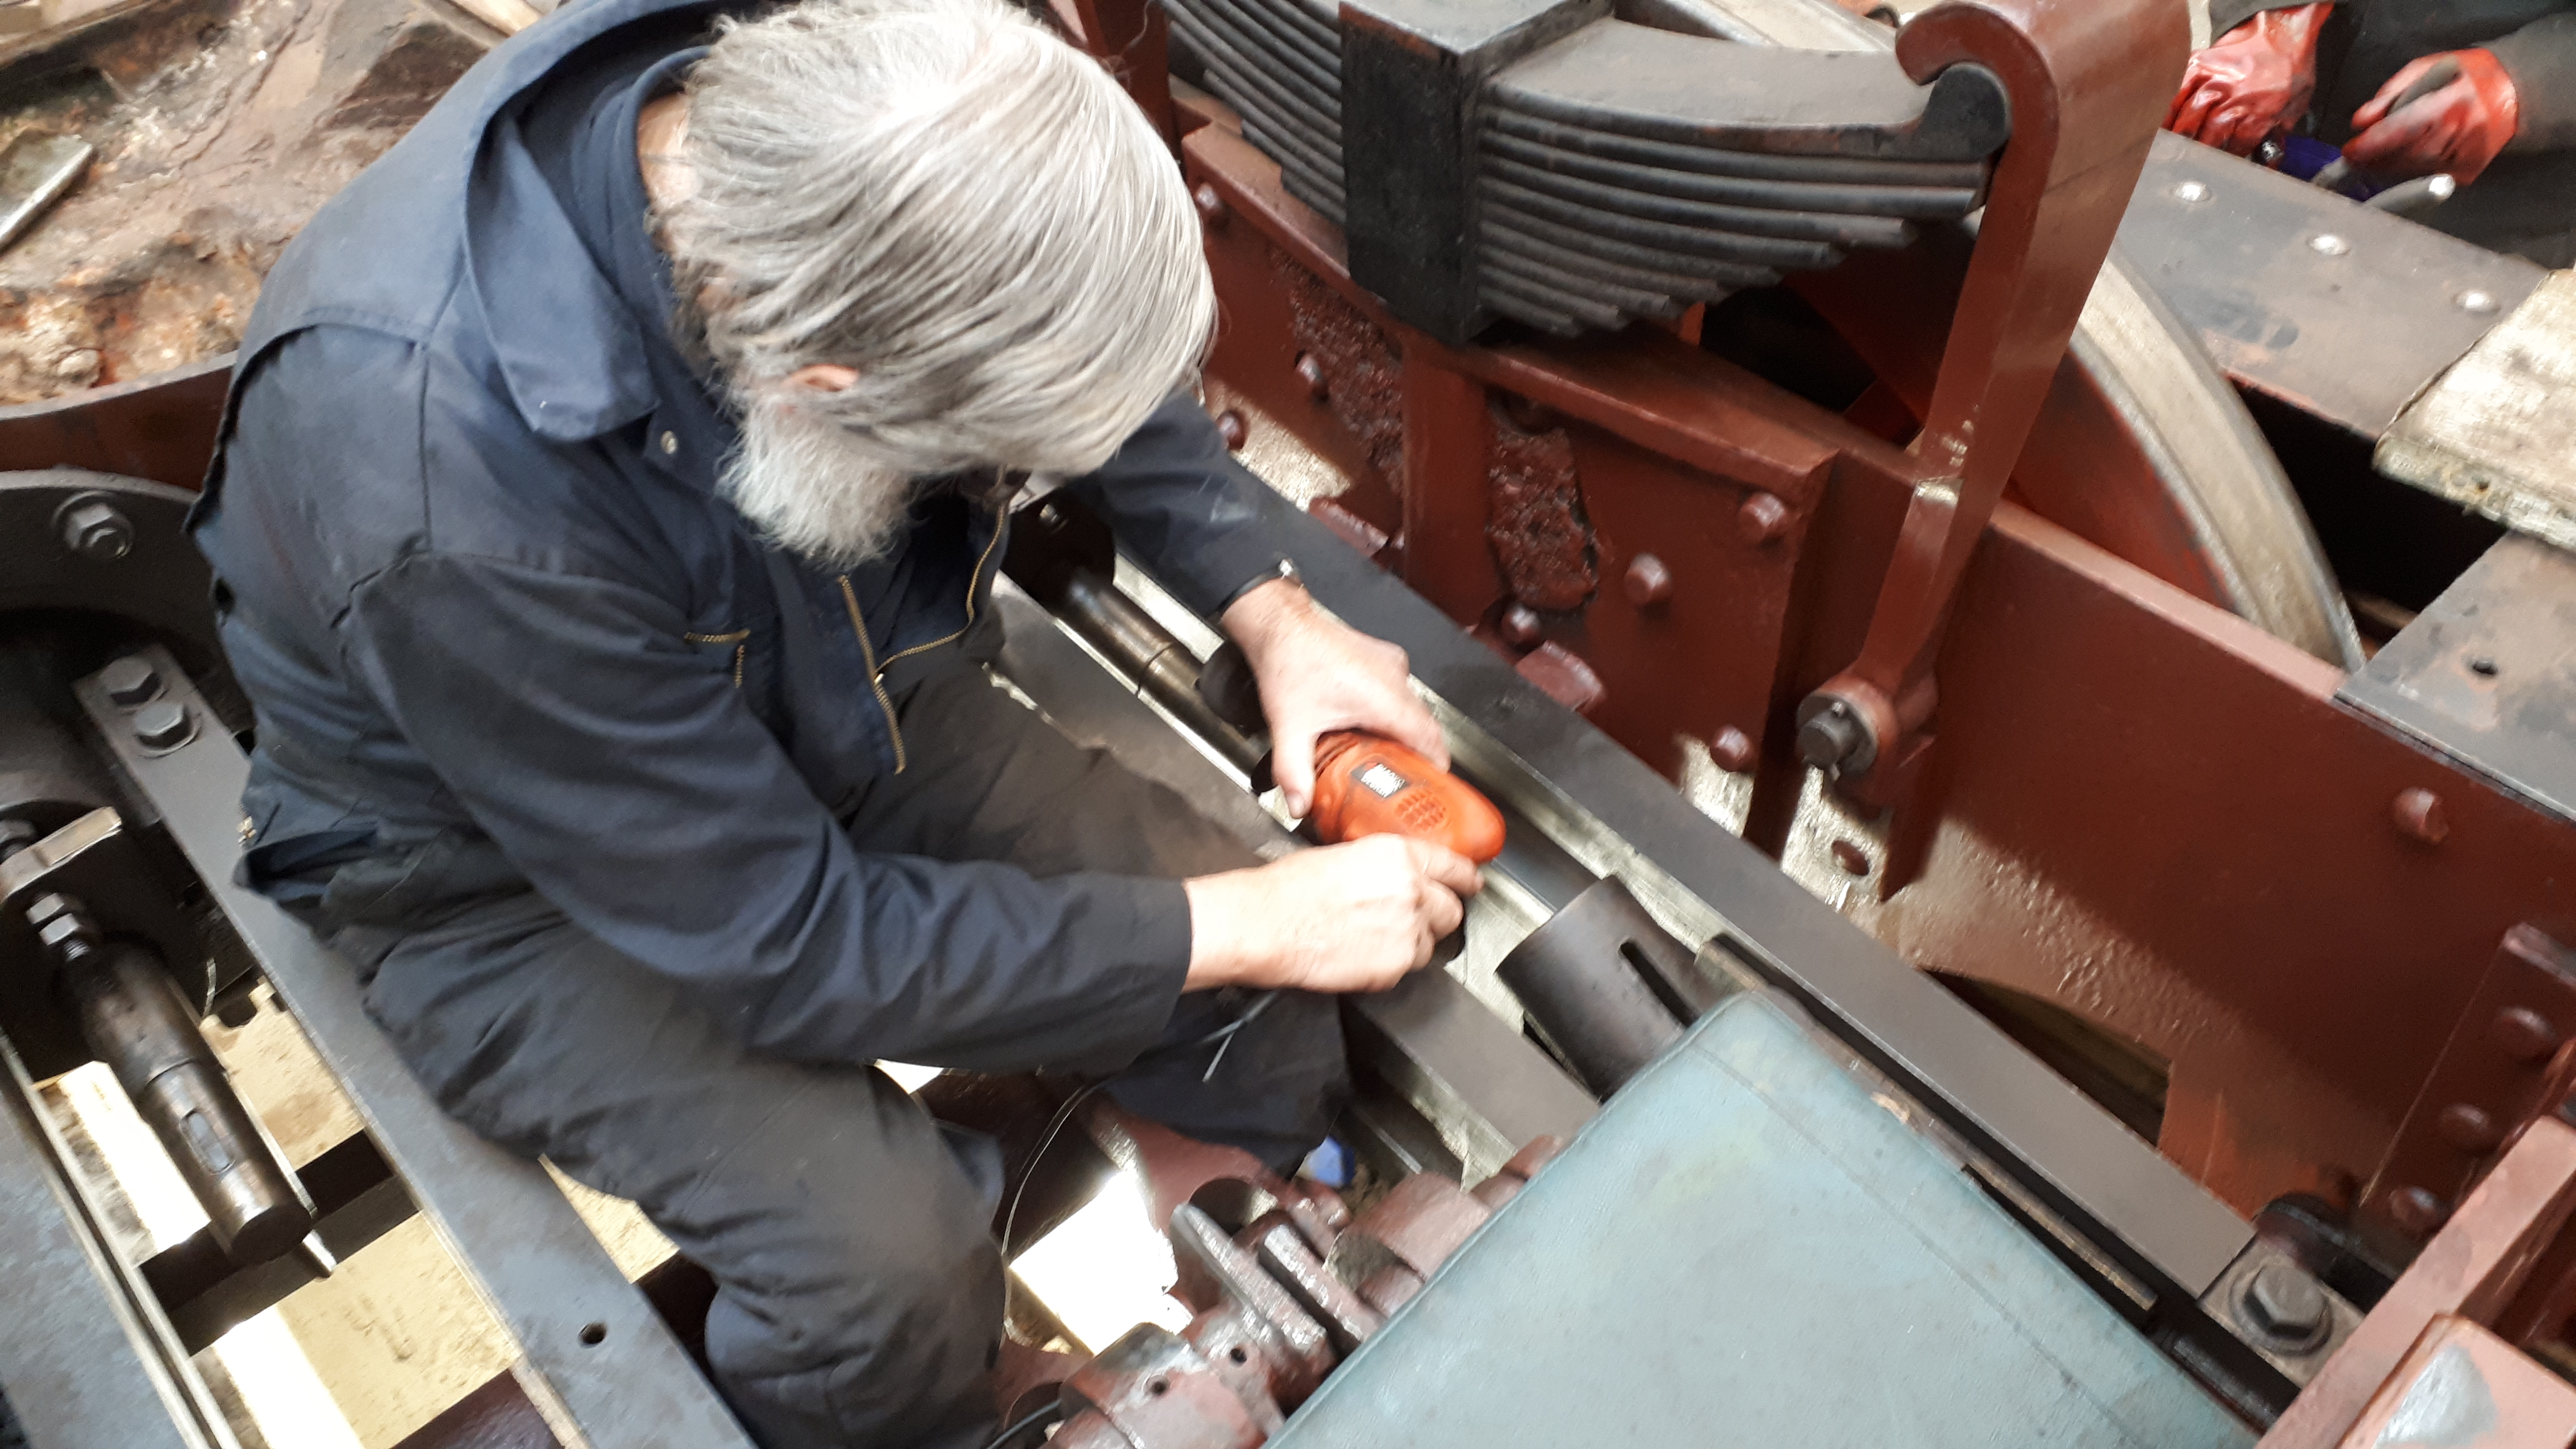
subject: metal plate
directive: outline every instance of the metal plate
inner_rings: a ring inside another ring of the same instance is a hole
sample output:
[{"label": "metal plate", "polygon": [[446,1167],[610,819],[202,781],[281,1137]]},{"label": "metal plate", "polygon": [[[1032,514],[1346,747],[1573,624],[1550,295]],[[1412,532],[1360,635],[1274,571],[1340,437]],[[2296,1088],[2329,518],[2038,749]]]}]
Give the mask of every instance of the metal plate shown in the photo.
[{"label": "metal plate", "polygon": [[2534,538],[2510,535],[2498,542],[2343,686],[2337,697],[2443,750],[2562,817],[2576,816],[2576,626],[2576,557]]},{"label": "metal plate", "polygon": [[[2161,132],[2119,234],[2119,245],[2137,271],[2239,384],[2282,399],[2365,437],[2380,437],[2409,402],[2540,284],[2545,269],[2366,207],[2190,140]],[[2482,311],[2462,304],[2473,292],[2488,299]]]},{"label": "metal plate", "polygon": [[1632,1083],[1305,1404],[1273,1443],[1281,1449],[1453,1449],[1500,1444],[1907,1446],[2244,1446],[2253,1435],[2057,1264],[1959,1171],[1884,1109],[1768,999],[1748,994],[1725,1003]]}]

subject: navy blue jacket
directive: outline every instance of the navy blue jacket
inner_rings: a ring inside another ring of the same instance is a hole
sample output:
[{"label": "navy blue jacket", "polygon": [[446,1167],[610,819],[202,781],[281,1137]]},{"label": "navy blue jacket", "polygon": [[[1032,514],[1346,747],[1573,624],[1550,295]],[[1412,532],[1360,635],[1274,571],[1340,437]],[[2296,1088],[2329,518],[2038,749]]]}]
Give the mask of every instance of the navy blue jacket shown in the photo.
[{"label": "navy blue jacket", "polygon": [[[683,985],[759,1049],[816,1060],[898,1059],[966,1066],[1024,1055],[1034,1041],[1096,1051],[1145,1045],[1163,1028],[1188,962],[1188,907],[1178,883],[1089,874],[1040,881],[1009,867],[866,854],[839,823],[867,781],[905,766],[887,675],[941,656],[988,608],[1003,519],[999,503],[960,485],[925,498],[890,556],[845,574],[823,572],[760,541],[714,488],[734,425],[671,336],[668,272],[650,240],[634,146],[635,110],[691,60],[720,7],[705,0],[581,0],[494,50],[409,135],[315,216],[269,277],[243,345],[224,435],[194,527],[217,573],[222,639],[257,712],[244,876],[280,900],[326,916],[335,869],[484,839],[572,922]],[[1280,561],[1252,532],[1254,488],[1195,403],[1173,398],[1080,491],[1185,602],[1210,613]]]}]

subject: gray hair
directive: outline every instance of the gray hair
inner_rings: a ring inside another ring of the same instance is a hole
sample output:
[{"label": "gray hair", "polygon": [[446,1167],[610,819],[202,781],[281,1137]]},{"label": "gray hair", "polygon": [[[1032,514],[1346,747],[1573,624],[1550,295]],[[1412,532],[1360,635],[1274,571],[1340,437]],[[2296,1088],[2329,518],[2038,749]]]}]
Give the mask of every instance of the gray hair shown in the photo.
[{"label": "gray hair", "polygon": [[[728,22],[690,78],[686,149],[695,189],[666,216],[682,297],[700,298],[701,343],[747,411],[780,406],[835,425],[846,446],[905,480],[989,466],[1074,474],[1098,468],[1159,402],[1194,379],[1212,335],[1216,305],[1189,196],[1167,145],[1102,67],[999,0],[807,0],[757,20]],[[782,385],[809,363],[855,368],[857,383],[837,393]]]}]

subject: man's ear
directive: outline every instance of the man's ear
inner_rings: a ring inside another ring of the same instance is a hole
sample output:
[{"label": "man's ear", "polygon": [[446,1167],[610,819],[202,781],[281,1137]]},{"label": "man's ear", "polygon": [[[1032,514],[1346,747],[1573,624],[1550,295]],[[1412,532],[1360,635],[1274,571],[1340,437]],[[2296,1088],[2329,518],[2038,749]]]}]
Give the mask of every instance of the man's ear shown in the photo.
[{"label": "man's ear", "polygon": [[792,371],[787,378],[788,386],[828,393],[838,393],[854,385],[860,376],[857,370],[846,366],[826,364],[810,364]]}]

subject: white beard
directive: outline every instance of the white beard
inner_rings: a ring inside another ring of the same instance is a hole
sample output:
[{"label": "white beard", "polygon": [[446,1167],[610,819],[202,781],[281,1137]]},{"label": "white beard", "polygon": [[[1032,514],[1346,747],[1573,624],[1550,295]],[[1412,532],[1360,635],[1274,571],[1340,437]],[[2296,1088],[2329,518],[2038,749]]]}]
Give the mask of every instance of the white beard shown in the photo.
[{"label": "white beard", "polygon": [[723,464],[720,493],[770,541],[828,568],[848,569],[884,554],[905,521],[914,493],[912,480],[884,463],[847,429],[787,404],[755,402],[747,408],[738,449]]}]

